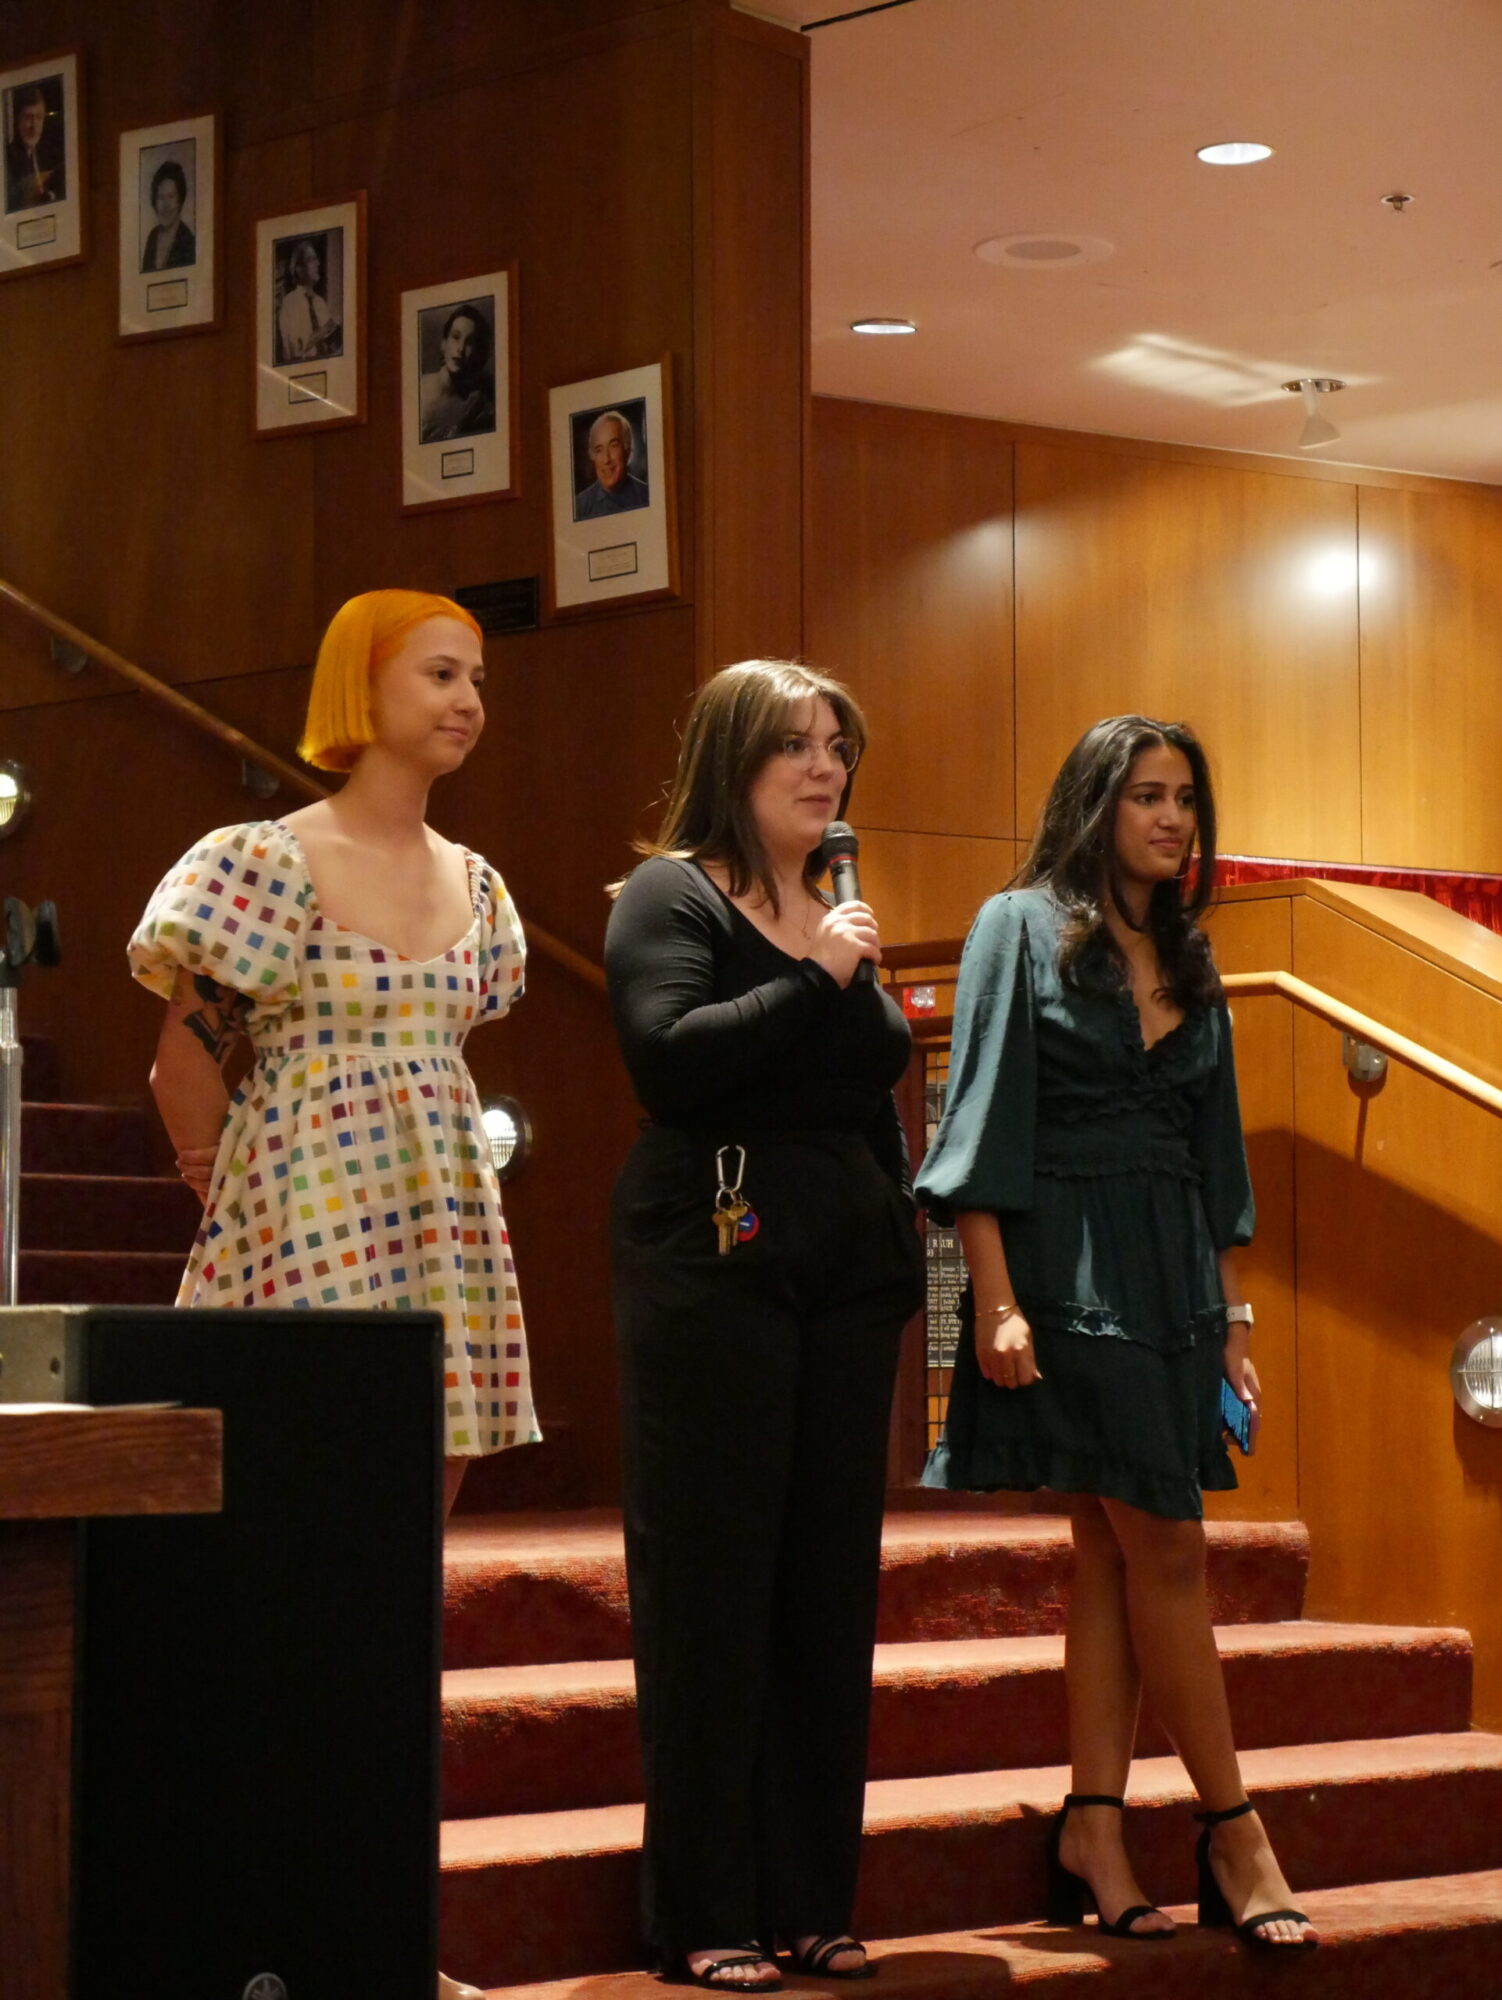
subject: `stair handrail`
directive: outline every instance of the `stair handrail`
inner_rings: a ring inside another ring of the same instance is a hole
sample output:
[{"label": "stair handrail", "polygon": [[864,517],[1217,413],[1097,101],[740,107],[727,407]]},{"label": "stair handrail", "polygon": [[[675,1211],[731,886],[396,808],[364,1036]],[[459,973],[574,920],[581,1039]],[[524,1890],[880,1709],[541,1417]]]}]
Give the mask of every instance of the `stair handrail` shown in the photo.
[{"label": "stair handrail", "polygon": [[[0,597],[29,619],[178,716],[305,797],[315,800],[329,797],[328,790],[306,774],[162,680],[44,606],[4,579],[0,579]],[[607,986],[602,967],[532,921],[524,924],[528,944],[600,992]]]},{"label": "stair handrail", "polygon": [[1338,1027],[1362,1043],[1368,1044],[1493,1114],[1502,1116],[1502,1090],[1391,1028],[1284,970],[1222,974],[1222,984],[1229,995],[1280,996]]}]

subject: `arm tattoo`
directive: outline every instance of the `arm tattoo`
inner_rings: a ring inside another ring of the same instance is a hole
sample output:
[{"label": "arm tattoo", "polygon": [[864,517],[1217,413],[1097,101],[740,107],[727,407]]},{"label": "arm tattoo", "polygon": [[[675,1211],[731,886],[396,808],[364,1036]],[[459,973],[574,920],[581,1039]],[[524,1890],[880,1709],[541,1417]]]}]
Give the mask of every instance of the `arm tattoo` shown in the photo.
[{"label": "arm tattoo", "polygon": [[196,1038],[216,1063],[221,1065],[244,1029],[244,1021],[249,1009],[248,997],[221,986],[204,974],[195,974],[193,983],[202,1003],[201,1008],[193,1012],[185,1012],[182,1017],[183,1026]]}]

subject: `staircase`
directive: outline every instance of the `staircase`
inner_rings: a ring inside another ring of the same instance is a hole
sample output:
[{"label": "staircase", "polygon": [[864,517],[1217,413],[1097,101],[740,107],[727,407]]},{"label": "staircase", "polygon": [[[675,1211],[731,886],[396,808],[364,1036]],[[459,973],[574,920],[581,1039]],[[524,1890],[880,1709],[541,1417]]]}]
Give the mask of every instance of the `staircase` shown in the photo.
[{"label": "staircase", "polygon": [[[1497,2000],[1502,1994],[1502,1737],[1470,1730],[1470,1641],[1463,1631],[1325,1624],[1302,1619],[1309,1540],[1299,1524],[1211,1524],[1211,1601],[1246,1774],[1300,1901],[1322,1933],[1322,1949],[1270,1962],[1193,1923],[1192,1823],[1183,1771],[1148,1730],[1132,1775],[1129,1834],[1144,1885],[1186,1924],[1176,1941],[1157,1947],[1042,1926],[1044,1830],[1068,1787],[1061,1639],[1068,1572],[1067,1526],[1052,1516],[903,1506],[886,1519],[865,1844],[857,1925],[881,1963],[883,2000],[993,2000],[999,1988],[1037,1985],[1041,1999],[1207,2000],[1278,1991],[1330,2000]],[[641,1968],[635,1880],[642,1811],[619,1518],[603,1513],[460,1516],[446,1551],[441,1964],[511,2000],[660,2000],[662,1986]],[[63,1103],[51,1045],[27,1040],[23,1128],[21,1298],[32,1301],[171,1303],[198,1217],[197,1201],[177,1180],[152,1175],[145,1112]]]},{"label": "staircase", "polygon": [[63,1103],[55,1051],[47,1039],[23,1037],[23,1106],[21,1160],[19,1295],[21,1303],[172,1304],[201,1213],[197,1200],[179,1179],[151,1173],[146,1113],[142,1108]]},{"label": "staircase", "polygon": [[[1470,1641],[1462,1631],[1322,1624],[1301,1618],[1309,1542],[1299,1524],[1211,1524],[1211,1600],[1248,1782],[1323,1948],[1276,1965],[1193,1923],[1193,1828],[1183,1770],[1150,1732],[1132,1774],[1130,1837],[1144,1883],[1188,1925],[1174,1943],[1152,1947],[1042,1926],[1044,1825],[1068,1788],[1061,1630],[1068,1566],[1068,1525],[1050,1516],[915,1510],[888,1513],[858,1931],[875,1942],[885,2000],[946,2000],[1034,1982],[1054,1996],[1115,1993],[1170,1999],[1267,1991],[1359,1996],[1502,1995],[1502,1738],[1470,1730]],[[449,1971],[518,2000],[648,2000],[663,1990],[641,1967],[634,1885],[641,1816],[622,1546],[613,1515],[471,1517],[451,1528],[446,1565],[441,1961]]]}]

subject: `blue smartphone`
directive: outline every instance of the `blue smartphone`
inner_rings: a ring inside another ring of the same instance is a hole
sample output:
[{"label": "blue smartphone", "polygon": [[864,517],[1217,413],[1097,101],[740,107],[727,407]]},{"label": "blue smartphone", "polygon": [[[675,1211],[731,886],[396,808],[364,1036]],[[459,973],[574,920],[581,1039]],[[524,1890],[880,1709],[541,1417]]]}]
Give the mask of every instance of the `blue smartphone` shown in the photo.
[{"label": "blue smartphone", "polygon": [[1249,1407],[1243,1402],[1223,1377],[1221,1384],[1221,1419],[1223,1427],[1237,1445],[1244,1456],[1251,1453],[1251,1413]]}]

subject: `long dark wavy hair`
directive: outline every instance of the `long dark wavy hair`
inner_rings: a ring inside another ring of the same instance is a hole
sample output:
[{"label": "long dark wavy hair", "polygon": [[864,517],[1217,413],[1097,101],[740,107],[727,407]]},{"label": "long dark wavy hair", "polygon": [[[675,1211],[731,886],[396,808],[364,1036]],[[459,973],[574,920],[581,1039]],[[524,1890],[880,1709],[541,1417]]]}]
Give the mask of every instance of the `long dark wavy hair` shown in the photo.
[{"label": "long dark wavy hair", "polygon": [[[1010,887],[1046,887],[1064,911],[1058,964],[1065,983],[1083,990],[1102,990],[1116,982],[1122,970],[1121,958],[1106,926],[1106,909],[1112,905],[1131,928],[1150,931],[1163,979],[1161,995],[1181,1008],[1218,999],[1222,988],[1199,919],[1213,901],[1216,878],[1216,813],[1208,757],[1188,724],[1162,722],[1131,713],[1098,721],[1074,745],[1052,785],[1030,852]],[[1151,891],[1145,923],[1139,926],[1125,902],[1115,838],[1117,808],[1139,754],[1165,745],[1182,752],[1189,765],[1195,793],[1196,827],[1176,878],[1157,883]]]},{"label": "long dark wavy hair", "polygon": [[[745,895],[755,883],[776,915],[781,913],[776,884],[749,802],[752,781],[796,725],[794,715],[802,705],[822,699],[829,703],[841,733],[863,752],[867,741],[866,723],[854,696],[841,682],[797,662],[761,659],[722,668],[698,690],[684,725],[677,766],[656,840],[634,843],[641,855],[714,862],[726,870],[731,896]],[[811,885],[824,871],[823,855],[815,848],[805,863],[804,877]],[[854,773],[846,777],[835,818],[845,818]],[[610,884],[606,894],[615,895],[623,884]]]}]

